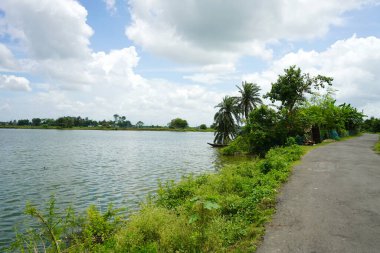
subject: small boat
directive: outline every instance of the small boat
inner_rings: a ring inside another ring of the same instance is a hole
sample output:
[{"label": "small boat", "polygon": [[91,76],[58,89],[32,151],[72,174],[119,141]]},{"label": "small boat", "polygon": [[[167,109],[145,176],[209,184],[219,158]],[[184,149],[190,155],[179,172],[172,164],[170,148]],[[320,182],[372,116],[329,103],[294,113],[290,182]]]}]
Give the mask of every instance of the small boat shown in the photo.
[{"label": "small boat", "polygon": [[224,147],[228,146],[228,144],[224,144],[212,143],[207,143],[213,147],[218,148]]}]

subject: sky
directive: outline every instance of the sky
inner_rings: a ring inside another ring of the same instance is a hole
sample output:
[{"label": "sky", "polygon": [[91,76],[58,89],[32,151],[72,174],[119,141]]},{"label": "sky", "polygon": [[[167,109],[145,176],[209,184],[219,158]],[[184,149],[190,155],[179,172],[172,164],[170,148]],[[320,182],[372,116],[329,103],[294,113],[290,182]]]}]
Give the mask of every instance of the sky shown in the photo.
[{"label": "sky", "polygon": [[237,95],[237,87],[244,81],[256,83],[261,87],[261,94],[267,93],[280,74],[291,65],[297,65],[304,72],[314,75],[320,74],[334,77],[333,87],[338,104],[349,103],[370,116],[380,117],[380,0],[286,0],[237,0],[231,1],[209,0],[78,0],[0,0],[0,121],[7,121],[16,119],[53,118],[64,116],[79,116],[99,120],[112,120],[114,114],[123,115],[134,124],[141,120],[147,125],[166,125],[171,119],[179,117],[187,120],[191,126],[212,123],[217,105],[225,95]]}]

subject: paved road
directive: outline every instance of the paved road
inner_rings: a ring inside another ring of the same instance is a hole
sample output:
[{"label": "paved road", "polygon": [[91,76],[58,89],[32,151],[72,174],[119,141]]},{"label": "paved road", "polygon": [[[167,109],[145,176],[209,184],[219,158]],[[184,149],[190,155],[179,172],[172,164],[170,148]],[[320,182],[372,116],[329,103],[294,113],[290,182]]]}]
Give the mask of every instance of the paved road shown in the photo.
[{"label": "paved road", "polygon": [[378,139],[378,135],[365,134],[361,137],[335,143],[315,149],[303,157],[301,164],[295,168],[289,181],[282,190],[278,200],[277,212],[271,224],[267,225],[267,230],[263,243],[257,252],[261,253],[282,252],[304,252],[308,253],[333,252],[351,252],[376,253],[380,252],[380,156],[371,150]]}]

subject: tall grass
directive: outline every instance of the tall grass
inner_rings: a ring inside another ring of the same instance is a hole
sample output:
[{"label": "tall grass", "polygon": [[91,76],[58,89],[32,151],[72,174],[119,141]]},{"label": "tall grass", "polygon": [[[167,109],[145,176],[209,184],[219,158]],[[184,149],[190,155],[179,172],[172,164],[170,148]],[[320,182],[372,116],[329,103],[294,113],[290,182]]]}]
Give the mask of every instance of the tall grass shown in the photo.
[{"label": "tall grass", "polygon": [[380,154],[380,136],[379,134],[379,139],[377,143],[375,144],[374,148],[375,152],[376,152]]}]

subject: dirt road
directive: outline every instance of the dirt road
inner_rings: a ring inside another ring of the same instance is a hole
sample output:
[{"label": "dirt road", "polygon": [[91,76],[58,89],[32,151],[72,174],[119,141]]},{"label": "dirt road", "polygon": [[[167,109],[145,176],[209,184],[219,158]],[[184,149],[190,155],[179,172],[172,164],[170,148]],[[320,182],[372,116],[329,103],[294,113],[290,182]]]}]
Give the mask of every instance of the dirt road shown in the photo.
[{"label": "dirt road", "polygon": [[374,153],[372,149],[378,139],[378,135],[366,134],[360,137],[327,145],[316,149],[304,156],[300,164],[294,168],[293,174],[288,182],[281,191],[278,201],[276,214],[271,224],[267,225],[267,230],[263,243],[257,252],[261,253],[282,252],[305,252],[310,253],[351,252],[380,253],[380,155]]}]

